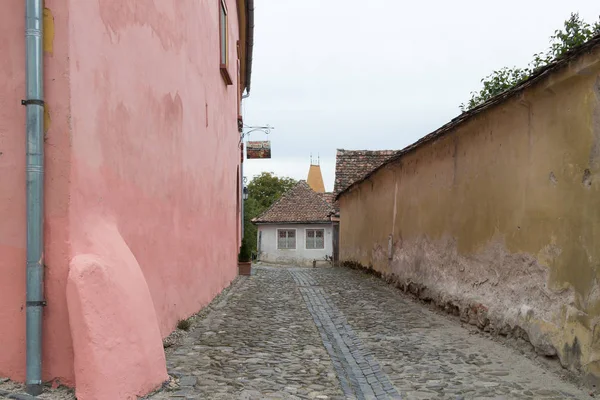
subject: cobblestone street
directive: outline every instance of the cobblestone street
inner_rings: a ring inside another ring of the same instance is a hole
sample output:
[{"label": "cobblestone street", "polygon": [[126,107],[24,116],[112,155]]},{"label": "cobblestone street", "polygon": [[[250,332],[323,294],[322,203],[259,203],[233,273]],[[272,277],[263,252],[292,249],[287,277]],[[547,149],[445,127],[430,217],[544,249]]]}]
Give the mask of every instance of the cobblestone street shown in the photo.
[{"label": "cobblestone street", "polygon": [[167,350],[168,371],[179,378],[177,387],[154,394],[150,399],[307,399],[441,399],[538,399],[591,398],[587,394],[511,348],[477,335],[472,335],[455,320],[431,311],[405,297],[402,293],[371,276],[355,271],[338,268],[315,269],[255,267],[252,277],[242,277],[212,311],[193,328],[180,345]]}]

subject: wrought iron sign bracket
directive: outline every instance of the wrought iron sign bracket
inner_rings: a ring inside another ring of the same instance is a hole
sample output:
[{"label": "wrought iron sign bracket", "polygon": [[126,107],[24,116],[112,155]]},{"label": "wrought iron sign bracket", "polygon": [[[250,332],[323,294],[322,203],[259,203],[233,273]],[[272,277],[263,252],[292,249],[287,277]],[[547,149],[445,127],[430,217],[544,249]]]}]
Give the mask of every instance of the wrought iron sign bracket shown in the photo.
[{"label": "wrought iron sign bracket", "polygon": [[260,131],[268,135],[272,132],[270,131],[276,128],[269,125],[261,126],[253,126],[243,125],[240,137],[240,141],[239,144],[241,145],[243,141],[249,134],[253,132]]}]

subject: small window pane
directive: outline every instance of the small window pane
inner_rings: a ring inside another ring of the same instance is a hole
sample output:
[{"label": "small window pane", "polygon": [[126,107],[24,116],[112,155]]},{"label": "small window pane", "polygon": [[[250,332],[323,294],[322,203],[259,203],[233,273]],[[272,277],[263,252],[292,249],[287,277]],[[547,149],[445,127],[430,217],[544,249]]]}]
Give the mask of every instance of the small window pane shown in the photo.
[{"label": "small window pane", "polygon": [[227,16],[225,8],[223,3],[221,3],[220,18],[220,25],[221,55],[221,64],[226,66],[227,62]]},{"label": "small window pane", "polygon": [[278,230],[278,241],[277,243],[278,249],[295,249],[296,247],[295,230]]},{"label": "small window pane", "polygon": [[324,249],[324,229],[311,229],[306,231],[306,249]]},{"label": "small window pane", "polygon": [[315,243],[315,248],[318,249],[324,249],[324,239],[321,235],[321,237],[317,237]]},{"label": "small window pane", "polygon": [[306,233],[306,248],[309,249],[313,249],[314,247],[314,230],[307,230]]}]

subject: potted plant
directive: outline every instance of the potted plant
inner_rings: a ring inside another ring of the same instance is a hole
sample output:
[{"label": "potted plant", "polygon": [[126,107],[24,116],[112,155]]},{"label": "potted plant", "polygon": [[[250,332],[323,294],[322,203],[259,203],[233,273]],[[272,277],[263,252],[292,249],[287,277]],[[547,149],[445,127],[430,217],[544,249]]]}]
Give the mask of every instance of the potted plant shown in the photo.
[{"label": "potted plant", "polygon": [[238,257],[238,275],[251,275],[251,252],[248,244],[245,238],[244,240],[243,238],[242,243]]}]

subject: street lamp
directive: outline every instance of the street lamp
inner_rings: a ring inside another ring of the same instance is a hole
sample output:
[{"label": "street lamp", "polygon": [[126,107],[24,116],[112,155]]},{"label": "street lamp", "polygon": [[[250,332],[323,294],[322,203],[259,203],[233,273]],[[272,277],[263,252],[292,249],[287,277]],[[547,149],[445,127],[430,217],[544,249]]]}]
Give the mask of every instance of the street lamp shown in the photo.
[{"label": "street lamp", "polygon": [[248,198],[248,188],[246,187],[243,188],[242,196],[243,200],[247,200]]}]

